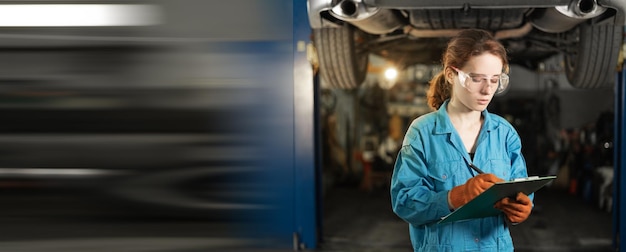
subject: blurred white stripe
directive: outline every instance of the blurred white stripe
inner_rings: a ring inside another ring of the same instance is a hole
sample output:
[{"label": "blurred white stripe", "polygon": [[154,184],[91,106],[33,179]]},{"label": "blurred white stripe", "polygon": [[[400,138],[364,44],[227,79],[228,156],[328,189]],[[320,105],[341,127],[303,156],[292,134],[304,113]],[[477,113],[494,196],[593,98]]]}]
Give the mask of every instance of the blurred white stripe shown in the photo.
[{"label": "blurred white stripe", "polygon": [[120,171],[114,171],[101,169],[81,168],[0,168],[0,177],[10,176],[11,177],[19,177],[28,178],[57,176],[68,177],[79,177],[94,176],[111,175],[120,174]]},{"label": "blurred white stripe", "polygon": [[161,22],[161,11],[159,7],[155,5],[127,4],[4,4],[0,6],[0,26],[9,27],[69,27],[92,26],[143,26],[156,25]]}]

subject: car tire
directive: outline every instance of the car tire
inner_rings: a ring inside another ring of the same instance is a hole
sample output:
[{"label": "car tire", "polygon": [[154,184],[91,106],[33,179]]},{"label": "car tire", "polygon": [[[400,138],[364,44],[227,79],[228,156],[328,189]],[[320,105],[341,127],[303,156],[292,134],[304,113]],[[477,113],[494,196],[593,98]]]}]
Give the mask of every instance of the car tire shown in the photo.
[{"label": "car tire", "polygon": [[349,89],[355,89],[363,82],[367,73],[367,69],[369,61],[368,56],[368,52],[359,48],[366,40],[365,34],[347,24],[337,28],[326,28],[314,29],[314,42],[319,62],[319,72],[321,76],[332,88]]},{"label": "car tire", "polygon": [[572,35],[579,37],[579,42],[574,45],[564,57],[565,63],[565,72],[568,80],[573,87],[589,89],[604,88],[614,87],[615,81],[615,77],[619,52],[622,42],[622,26],[610,25],[598,25],[582,24],[573,31]]}]

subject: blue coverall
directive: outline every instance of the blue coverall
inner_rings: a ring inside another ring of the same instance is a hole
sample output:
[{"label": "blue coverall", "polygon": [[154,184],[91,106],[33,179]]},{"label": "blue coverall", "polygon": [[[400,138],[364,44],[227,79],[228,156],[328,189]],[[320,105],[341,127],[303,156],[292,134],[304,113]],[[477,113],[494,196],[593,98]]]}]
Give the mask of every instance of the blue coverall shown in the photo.
[{"label": "blue coverall", "polygon": [[[393,211],[401,218],[409,223],[409,231],[414,251],[513,251],[512,239],[503,214],[497,216],[440,224],[432,223],[451,212],[448,203],[448,193],[453,187],[464,184],[468,180],[477,173],[468,166],[472,162],[486,173],[492,173],[504,180],[527,177],[526,164],[521,152],[521,142],[518,134],[511,124],[501,117],[483,110],[484,123],[480,131],[473,161],[453,126],[446,111],[448,100],[436,111],[424,115],[414,120],[407,131],[395,165],[391,183],[391,199]],[[532,193],[529,198],[534,199]]]}]

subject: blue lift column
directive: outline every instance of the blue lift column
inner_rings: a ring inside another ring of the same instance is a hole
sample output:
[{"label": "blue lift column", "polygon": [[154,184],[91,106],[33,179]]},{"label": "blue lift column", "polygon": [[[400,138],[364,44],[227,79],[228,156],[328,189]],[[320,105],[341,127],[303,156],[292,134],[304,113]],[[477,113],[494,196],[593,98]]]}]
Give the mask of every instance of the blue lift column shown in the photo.
[{"label": "blue lift column", "polygon": [[298,249],[317,249],[318,235],[318,192],[318,175],[316,150],[317,146],[318,116],[315,99],[318,91],[315,85],[312,68],[307,57],[307,46],[311,40],[311,29],[308,21],[306,0],[294,0],[293,5],[293,14],[294,74],[294,158],[294,173],[295,225],[294,242]]},{"label": "blue lift column", "polygon": [[258,42],[259,46],[248,50],[262,60],[251,71],[256,71],[253,77],[255,82],[263,82],[267,88],[259,90],[253,97],[261,98],[266,107],[255,112],[254,136],[260,138],[263,144],[259,153],[263,161],[260,166],[263,171],[263,176],[254,178],[269,190],[265,195],[267,207],[259,215],[259,228],[248,231],[254,237],[262,237],[261,242],[264,248],[282,251],[292,250],[315,249],[317,245],[318,220],[316,151],[318,138],[316,134],[317,128],[315,97],[316,92],[312,68],[307,57],[307,46],[310,42],[311,29],[308,23],[307,0],[263,0],[264,11],[272,11],[276,19],[271,21],[280,22],[273,29],[279,29],[281,37]]},{"label": "blue lift column", "polygon": [[616,251],[621,251],[621,241],[626,241],[626,232],[623,232],[622,228],[626,226],[626,212],[624,208],[626,208],[626,193],[624,185],[626,185],[626,162],[623,157],[626,157],[626,88],[626,68],[622,68],[621,72],[617,76],[615,92],[615,115],[614,160],[615,168],[613,202],[614,202],[613,213],[614,224],[613,229],[613,241]]}]

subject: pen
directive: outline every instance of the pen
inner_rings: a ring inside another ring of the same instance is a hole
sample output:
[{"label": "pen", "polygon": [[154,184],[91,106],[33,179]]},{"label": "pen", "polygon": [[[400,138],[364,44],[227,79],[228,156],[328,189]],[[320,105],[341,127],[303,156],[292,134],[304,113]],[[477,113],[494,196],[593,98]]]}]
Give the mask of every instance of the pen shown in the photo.
[{"label": "pen", "polygon": [[469,166],[474,170],[480,174],[484,174],[484,172],[472,163],[470,163]]}]

